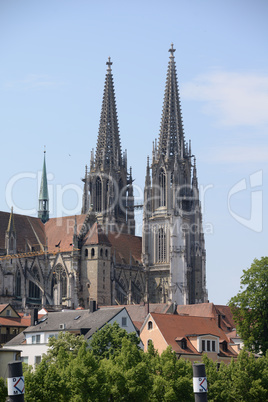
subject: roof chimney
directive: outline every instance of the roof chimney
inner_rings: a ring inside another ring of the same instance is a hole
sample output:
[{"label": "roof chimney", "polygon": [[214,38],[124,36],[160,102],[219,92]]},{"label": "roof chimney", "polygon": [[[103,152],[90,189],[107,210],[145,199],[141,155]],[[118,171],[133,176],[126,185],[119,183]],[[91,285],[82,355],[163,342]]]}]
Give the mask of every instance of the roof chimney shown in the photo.
[{"label": "roof chimney", "polygon": [[31,311],[31,326],[33,326],[37,325],[38,321],[38,310],[39,309],[35,308]]},{"label": "roof chimney", "polygon": [[221,316],[222,315],[218,314],[218,327],[221,328]]},{"label": "roof chimney", "polygon": [[95,300],[91,300],[89,306],[89,312],[92,313],[96,311],[97,309],[96,301]]}]

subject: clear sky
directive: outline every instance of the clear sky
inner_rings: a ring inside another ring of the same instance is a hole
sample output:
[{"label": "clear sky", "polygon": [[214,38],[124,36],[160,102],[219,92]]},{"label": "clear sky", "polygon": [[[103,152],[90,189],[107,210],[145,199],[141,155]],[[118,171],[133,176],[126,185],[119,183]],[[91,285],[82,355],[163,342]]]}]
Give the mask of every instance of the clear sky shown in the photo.
[{"label": "clear sky", "polygon": [[[133,167],[137,196],[142,195],[147,155],[151,157],[152,141],[158,137],[160,124],[170,44],[174,43],[186,142],[191,139],[192,153],[196,155],[207,253],[207,284],[210,302],[226,304],[231,297],[238,292],[242,271],[250,266],[254,258],[267,255],[267,243],[268,111],[268,2],[264,0],[176,0],[154,1],[32,0],[0,0],[0,125],[1,141],[0,210],[9,211],[13,204],[15,213],[37,216],[39,184],[45,144],[50,195],[50,216],[78,214],[81,209],[82,177],[92,149],[96,146],[107,59],[111,56],[122,148],[128,150],[128,165]],[[141,234],[141,214],[137,215],[138,234]]]}]

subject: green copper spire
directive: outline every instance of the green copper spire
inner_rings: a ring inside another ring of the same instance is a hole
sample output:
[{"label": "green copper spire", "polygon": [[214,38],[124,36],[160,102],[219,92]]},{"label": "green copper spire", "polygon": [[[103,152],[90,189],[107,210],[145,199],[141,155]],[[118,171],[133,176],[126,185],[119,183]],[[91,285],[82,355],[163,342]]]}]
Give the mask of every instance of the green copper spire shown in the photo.
[{"label": "green copper spire", "polygon": [[39,198],[39,206],[38,217],[43,221],[41,222],[46,223],[49,219],[49,201],[48,190],[47,179],[46,166],[46,162],[45,158],[46,150],[44,150],[44,156],[43,169],[41,182]]}]

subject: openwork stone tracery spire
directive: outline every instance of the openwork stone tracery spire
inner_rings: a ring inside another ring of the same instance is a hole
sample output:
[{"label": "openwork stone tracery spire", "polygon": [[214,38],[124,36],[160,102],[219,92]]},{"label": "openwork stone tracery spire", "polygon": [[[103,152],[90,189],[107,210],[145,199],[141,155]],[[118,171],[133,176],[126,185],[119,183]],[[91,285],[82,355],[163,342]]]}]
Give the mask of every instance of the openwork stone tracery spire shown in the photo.
[{"label": "openwork stone tracery spire", "polygon": [[147,299],[152,302],[163,302],[172,301],[178,304],[199,303],[207,300],[205,265],[205,248],[202,224],[202,215],[199,197],[196,162],[192,160],[191,147],[185,144],[184,133],[177,77],[173,44],[171,44],[164,97],[159,139],[153,143],[152,165],[147,164],[144,194],[143,237],[143,259],[148,277]]},{"label": "openwork stone tracery spire", "polygon": [[[117,114],[116,101],[112,72],[111,68],[112,64],[110,56],[106,64],[107,66],[101,112],[96,152],[94,158],[94,152],[91,153],[90,173],[86,172],[85,179],[82,213],[87,213],[90,207],[97,215],[98,221],[106,232],[111,231],[120,231],[135,234],[134,210],[132,180],[132,175],[127,172],[127,156],[126,151],[122,154]],[[90,197],[87,196],[89,191]]]}]

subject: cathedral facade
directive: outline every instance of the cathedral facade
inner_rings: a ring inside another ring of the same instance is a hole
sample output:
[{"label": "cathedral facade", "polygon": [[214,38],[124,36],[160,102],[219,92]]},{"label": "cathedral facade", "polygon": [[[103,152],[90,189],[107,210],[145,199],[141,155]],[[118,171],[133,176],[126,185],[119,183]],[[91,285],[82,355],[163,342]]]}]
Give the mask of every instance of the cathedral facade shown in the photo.
[{"label": "cathedral facade", "polygon": [[39,200],[39,210],[37,218],[10,213],[0,212],[0,303],[10,303],[17,308],[24,309],[31,306],[44,306],[54,308],[66,308],[89,307],[90,300],[96,300],[99,305],[126,304],[146,302],[159,303],[175,302],[179,304],[200,303],[207,301],[205,260],[205,248],[198,188],[196,162],[191,152],[191,145],[185,142],[182,120],[173,44],[170,51],[159,140],[154,142],[151,164],[148,156],[145,178],[142,237],[135,236],[134,202],[132,168],[128,169],[126,151],[122,154],[111,63],[108,58],[96,151],[92,151],[89,169],[85,167],[83,201],[80,215],[49,219],[49,206],[45,154]]}]

